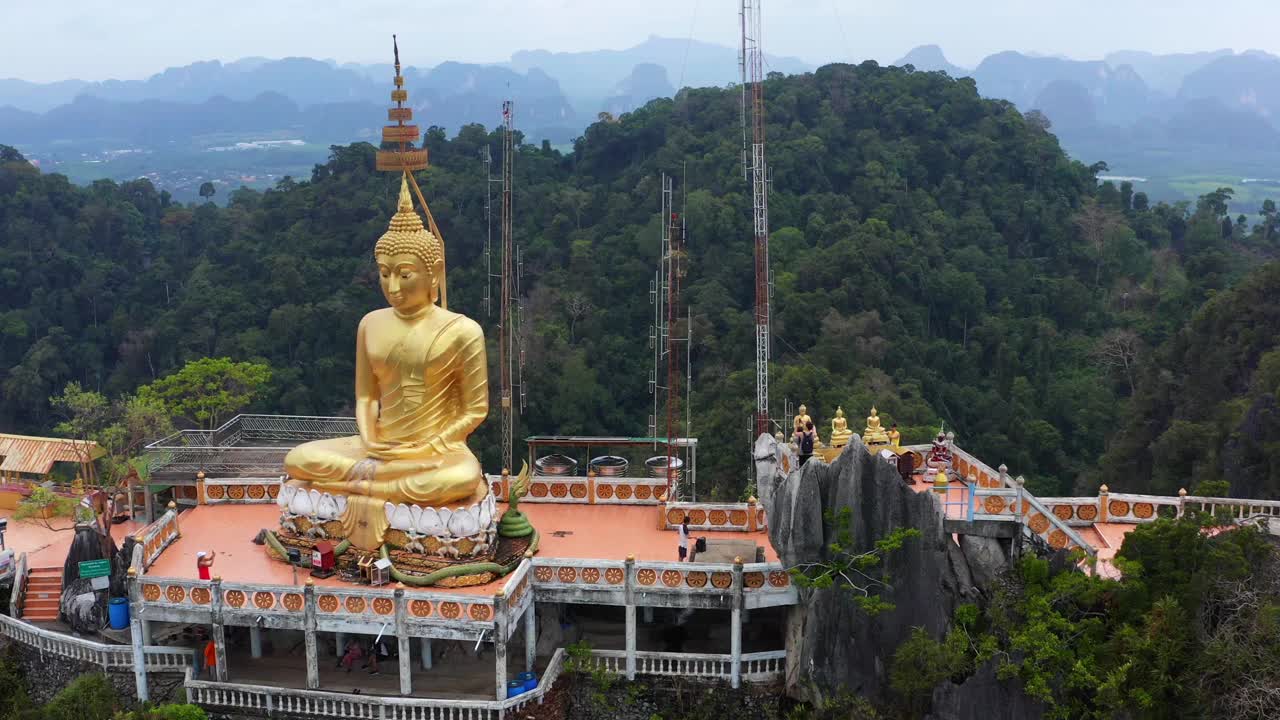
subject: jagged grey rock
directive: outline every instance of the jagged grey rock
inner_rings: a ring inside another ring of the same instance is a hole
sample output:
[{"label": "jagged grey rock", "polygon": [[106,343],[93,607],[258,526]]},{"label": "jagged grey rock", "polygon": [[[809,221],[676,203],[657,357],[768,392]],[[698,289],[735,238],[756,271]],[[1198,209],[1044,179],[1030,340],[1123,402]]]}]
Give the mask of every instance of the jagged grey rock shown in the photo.
[{"label": "jagged grey rock", "polygon": [[973,584],[984,591],[990,589],[995,580],[1008,566],[1007,555],[999,539],[972,535],[959,535],[959,542],[973,579]]},{"label": "jagged grey rock", "polygon": [[932,712],[925,716],[925,720],[1037,720],[1043,717],[1045,709],[1042,703],[1026,695],[1019,679],[999,680],[993,663],[989,662],[979,668],[976,673],[958,685],[948,680],[941,683],[932,691]]},{"label": "jagged grey rock", "polygon": [[917,626],[940,638],[948,627],[956,606],[979,599],[964,553],[944,530],[942,505],[929,493],[917,493],[904,483],[894,468],[868,455],[860,439],[855,436],[830,466],[816,457],[780,479],[777,467],[762,459],[768,446],[763,436],[756,443],[757,468],[773,473],[756,477],[769,519],[770,540],[786,566],[828,559],[836,528],[824,520],[824,512],[850,508],[853,517],[853,552],[871,550],[877,540],[899,527],[914,527],[923,534],[884,560],[892,586],[880,594],[896,607],[871,617],[860,610],[845,590],[802,591],[799,605],[793,609],[788,629],[791,659],[787,681],[789,694],[817,704],[844,691],[882,700],[889,692],[887,676],[892,654]]}]

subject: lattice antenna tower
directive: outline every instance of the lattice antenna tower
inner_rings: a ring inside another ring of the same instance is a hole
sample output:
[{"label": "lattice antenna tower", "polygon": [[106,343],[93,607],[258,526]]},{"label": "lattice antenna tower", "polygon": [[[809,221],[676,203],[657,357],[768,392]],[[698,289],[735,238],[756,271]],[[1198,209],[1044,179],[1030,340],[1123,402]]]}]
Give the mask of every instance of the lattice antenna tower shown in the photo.
[{"label": "lattice antenna tower", "polygon": [[[741,0],[740,10],[741,32],[741,49],[739,61],[742,78],[742,109],[744,136],[744,174],[751,184],[755,275],[755,296],[754,317],[756,328],[756,390],[755,435],[770,432],[768,366],[771,352],[770,303],[771,282],[769,256],[768,187],[768,171],[765,155],[762,30],[760,0]],[[750,144],[748,148],[748,126],[750,130]]]},{"label": "lattice antenna tower", "polygon": [[492,269],[492,188],[495,183],[500,183],[502,179],[494,179],[492,172],[492,157],[490,145],[486,142],[479,152],[480,159],[483,165],[486,177],[484,207],[484,213],[486,220],[486,237],[484,253],[484,257],[486,268],[486,281],[484,289],[483,301],[485,309],[486,317],[491,317],[493,300],[492,287],[493,282],[496,277]]},{"label": "lattice antenna tower", "polygon": [[[677,441],[682,436],[681,381],[687,389],[688,378],[682,376],[689,360],[688,317],[682,314],[681,290],[687,271],[687,254],[685,248],[685,227],[683,218],[674,209],[673,179],[663,173],[661,204],[661,238],[658,268],[651,286],[651,299],[655,314],[651,340],[654,351],[654,364],[649,383],[653,396],[654,408],[650,423],[651,437],[664,437],[668,468],[672,468],[679,454]],[[672,497],[672,474],[668,471],[668,497]]]},{"label": "lattice antenna tower", "polygon": [[[518,303],[520,262],[517,258],[513,238],[514,111],[513,101],[505,100],[502,106],[503,121],[502,138],[501,243],[499,365],[503,468],[511,472],[513,463],[514,416],[524,408],[525,393],[522,380],[523,360],[523,345],[519,340],[519,307]],[[520,401],[518,408],[513,399],[518,388]]]}]

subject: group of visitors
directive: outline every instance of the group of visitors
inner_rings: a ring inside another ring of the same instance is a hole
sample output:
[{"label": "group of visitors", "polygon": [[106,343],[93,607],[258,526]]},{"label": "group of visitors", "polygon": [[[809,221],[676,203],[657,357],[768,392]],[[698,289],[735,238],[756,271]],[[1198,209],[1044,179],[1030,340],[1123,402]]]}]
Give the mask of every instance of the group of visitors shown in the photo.
[{"label": "group of visitors", "polygon": [[345,669],[349,673],[360,662],[360,669],[369,668],[369,674],[376,675],[380,673],[378,665],[380,660],[388,660],[391,656],[390,647],[384,638],[380,636],[367,646],[358,640],[353,639],[348,642],[344,653],[337,665],[337,669]]}]

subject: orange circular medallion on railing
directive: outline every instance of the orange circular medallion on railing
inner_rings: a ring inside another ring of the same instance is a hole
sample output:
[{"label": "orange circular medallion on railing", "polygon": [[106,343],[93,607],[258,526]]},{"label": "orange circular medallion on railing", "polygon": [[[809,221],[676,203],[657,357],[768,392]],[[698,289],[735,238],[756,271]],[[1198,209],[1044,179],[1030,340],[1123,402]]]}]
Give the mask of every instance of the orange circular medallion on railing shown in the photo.
[{"label": "orange circular medallion on railing", "polygon": [[1065,522],[1073,519],[1074,515],[1073,509],[1071,505],[1062,504],[1053,506],[1053,512],[1056,517]]},{"label": "orange circular medallion on railing", "polygon": [[613,567],[605,569],[605,580],[610,584],[617,585],[623,583],[625,576],[624,571],[620,568]]},{"label": "orange circular medallion on railing", "polygon": [[790,584],[790,577],[787,572],[777,570],[769,572],[769,583],[771,586],[779,588],[786,587]]},{"label": "orange circular medallion on railing", "polygon": [[601,575],[599,568],[589,567],[581,569],[582,580],[584,583],[591,584],[595,584],[599,582]]},{"label": "orange circular medallion on railing", "polygon": [[736,527],[743,527],[747,525],[748,516],[746,510],[732,510],[729,514],[729,520],[730,524]]},{"label": "orange circular medallion on railing", "polygon": [[571,496],[576,499],[582,499],[586,497],[587,489],[585,485],[577,484],[570,486],[569,491]]},{"label": "orange circular medallion on railing", "polygon": [[728,589],[732,584],[732,574],[727,572],[714,572],[711,576],[711,580],[712,586],[718,589]]},{"label": "orange circular medallion on railing", "polygon": [[179,604],[184,602],[186,598],[186,592],[184,588],[180,586],[173,585],[167,587],[165,591],[166,598],[170,603]]},{"label": "orange circular medallion on railing", "polygon": [[221,485],[205,485],[205,491],[206,497],[210,499],[217,500],[223,499],[225,495],[225,487]]},{"label": "orange circular medallion on railing", "polygon": [[656,571],[650,568],[641,568],[636,575],[637,580],[641,585],[650,586],[654,584],[657,579],[657,575]]},{"label": "orange circular medallion on railing", "polygon": [[1051,547],[1058,550],[1063,549],[1068,545],[1068,536],[1060,529],[1055,529],[1048,535],[1048,542]]},{"label": "orange circular medallion on railing", "polygon": [[154,602],[158,601],[161,595],[161,590],[159,586],[155,584],[144,584],[142,587],[142,593],[143,599],[149,602]]},{"label": "orange circular medallion on railing", "polygon": [[610,499],[613,495],[613,486],[606,484],[597,484],[595,491],[598,498],[603,499]]},{"label": "orange circular medallion on railing", "polygon": [[281,487],[277,484],[273,484],[268,486],[267,487],[267,492],[270,498],[274,499],[277,498]]},{"label": "orange circular medallion on railing", "polygon": [[1109,502],[1108,509],[1109,513],[1112,518],[1123,517],[1128,515],[1130,511],[1130,506],[1128,502],[1120,500],[1112,500]]},{"label": "orange circular medallion on railing", "polygon": [[441,603],[439,608],[441,616],[447,619],[456,619],[460,617],[462,611],[459,602],[447,601]]},{"label": "orange circular medallion on railing", "polygon": [[706,586],[708,577],[706,572],[698,571],[690,571],[685,573],[685,583],[692,588],[701,588]]},{"label": "orange circular medallion on railing", "polygon": [[1078,519],[1085,521],[1091,521],[1095,520],[1098,514],[1096,506],[1092,505],[1082,505],[1077,508],[1076,512]]},{"label": "orange circular medallion on railing", "polygon": [[682,578],[682,573],[677,570],[669,569],[662,572],[662,580],[665,585],[669,587],[676,587],[681,584]]},{"label": "orange circular medallion on railing", "polygon": [[616,488],[616,495],[618,499],[625,500],[630,499],[633,493],[633,489],[631,485],[625,484],[619,484]]},{"label": "orange circular medallion on railing", "polygon": [[241,485],[233,485],[228,487],[227,491],[229,499],[237,500],[245,498],[245,487]]},{"label": "orange circular medallion on railing", "polygon": [[635,497],[639,500],[648,500],[652,494],[651,486],[642,484],[636,486],[634,491]]},{"label": "orange circular medallion on railing", "polygon": [[239,590],[229,590],[224,595],[224,599],[227,604],[228,605],[234,608],[239,608],[243,607],[246,601],[245,593]]},{"label": "orange circular medallion on railing", "polygon": [[680,525],[684,517],[684,511],[674,508],[667,510],[667,520],[669,525]]},{"label": "orange circular medallion on railing", "polygon": [[259,591],[254,593],[253,601],[256,607],[264,610],[271,609],[275,604],[275,597],[273,593],[264,591]]},{"label": "orange circular medallion on railing", "polygon": [[694,509],[689,512],[690,523],[696,525],[701,525],[706,523],[707,515],[705,511],[700,509]]},{"label": "orange circular medallion on railing", "polygon": [[250,499],[259,500],[263,499],[266,495],[267,491],[262,485],[250,485],[248,488],[248,495]]},{"label": "orange circular medallion on railing", "polygon": [[283,606],[290,612],[297,612],[302,610],[305,602],[303,595],[296,593],[289,593],[284,595],[282,602]]},{"label": "orange circular medallion on railing", "polygon": [[1134,505],[1133,510],[1133,514],[1140,519],[1150,519],[1154,514],[1154,507],[1151,503],[1139,502]]},{"label": "orange circular medallion on railing", "polygon": [[1006,508],[1006,503],[1004,498],[999,496],[987,496],[983,501],[983,509],[986,514],[997,515],[1003,513]]},{"label": "orange circular medallion on railing", "polygon": [[557,577],[560,582],[568,584],[576,582],[577,571],[574,567],[558,567],[557,573]]},{"label": "orange circular medallion on railing", "polygon": [[190,595],[193,602],[200,605],[208,605],[211,601],[211,593],[208,587],[195,587],[190,590]]},{"label": "orange circular medallion on railing", "polygon": [[550,491],[551,496],[558,499],[567,497],[568,489],[566,485],[562,483],[551,484]]},{"label": "orange circular medallion on railing", "polygon": [[728,520],[728,514],[723,510],[716,509],[709,512],[709,521],[714,526],[723,526]]},{"label": "orange circular medallion on railing", "polygon": [[414,600],[410,603],[410,613],[416,617],[429,617],[432,613],[433,607],[430,601],[418,599]]},{"label": "orange circular medallion on railing", "polygon": [[372,608],[375,614],[382,615],[391,615],[394,611],[394,603],[391,598],[383,597],[375,597],[372,602]]},{"label": "orange circular medallion on railing", "polygon": [[744,584],[747,589],[757,589],[763,587],[765,580],[764,573],[760,572],[749,572],[744,574]]},{"label": "orange circular medallion on railing", "polygon": [[544,583],[549,582],[553,579],[554,572],[552,568],[547,566],[537,566],[534,570],[535,579]]},{"label": "orange circular medallion on railing", "polygon": [[1050,521],[1042,514],[1037,512],[1028,519],[1028,525],[1034,533],[1038,535],[1044,533],[1050,526]]},{"label": "orange circular medallion on railing", "polygon": [[363,598],[356,596],[347,596],[344,602],[344,607],[348,613],[357,614],[363,613],[366,608],[366,603]]},{"label": "orange circular medallion on railing", "polygon": [[493,616],[492,606],[484,604],[473,604],[469,606],[469,615],[473,620],[483,622],[489,621]]},{"label": "orange circular medallion on railing", "polygon": [[533,483],[530,487],[529,494],[533,497],[541,498],[547,496],[548,492],[548,486],[544,483]]},{"label": "orange circular medallion on railing", "polygon": [[319,609],[324,612],[329,613],[334,613],[338,611],[340,604],[338,597],[331,595],[323,595],[318,598],[317,603]]}]

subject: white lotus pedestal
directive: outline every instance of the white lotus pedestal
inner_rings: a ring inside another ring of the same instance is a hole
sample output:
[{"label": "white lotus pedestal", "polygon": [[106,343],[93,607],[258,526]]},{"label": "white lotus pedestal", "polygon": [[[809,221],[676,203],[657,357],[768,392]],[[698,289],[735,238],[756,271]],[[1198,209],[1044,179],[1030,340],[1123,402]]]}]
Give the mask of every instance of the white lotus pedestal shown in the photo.
[{"label": "white lotus pedestal", "polygon": [[[284,484],[276,500],[281,512],[279,528],[268,536],[268,550],[276,559],[286,560],[291,548],[299,549],[302,565],[307,566],[314,544],[329,540],[338,550],[338,569],[344,579],[359,582],[358,563],[386,555],[401,575],[424,578],[455,567],[459,572],[466,567],[496,562],[498,553],[498,513],[494,496],[488,493],[481,501],[440,507],[385,503],[383,509],[388,525],[381,548],[356,548],[345,542],[343,519],[349,504],[347,496]],[[489,574],[456,573],[427,584],[458,585],[475,584],[492,580]]]}]

